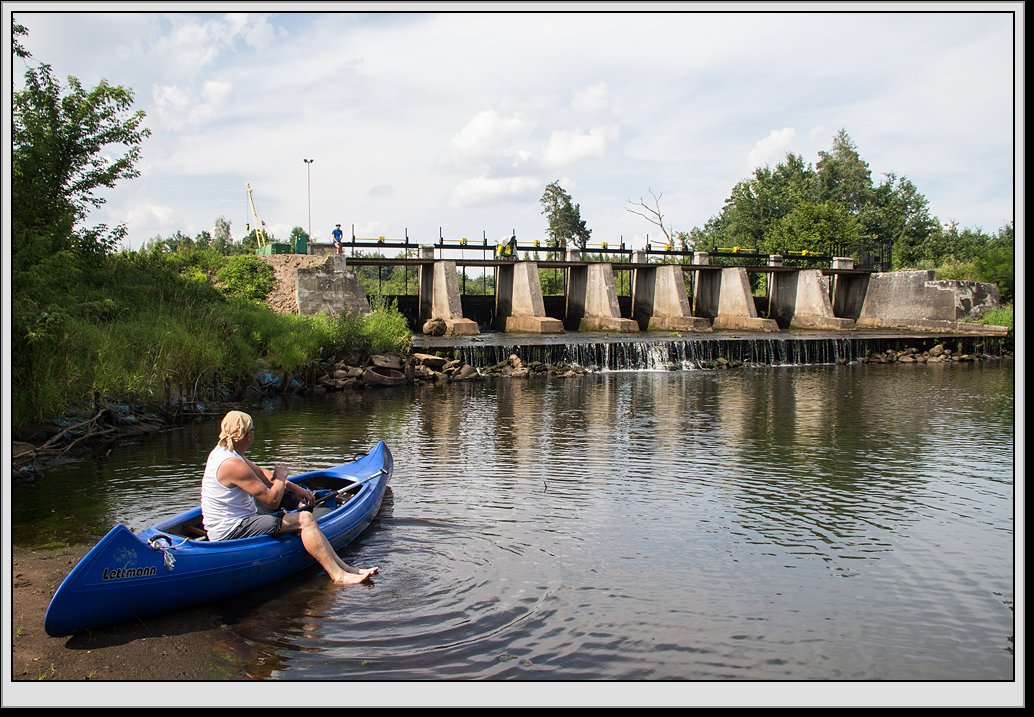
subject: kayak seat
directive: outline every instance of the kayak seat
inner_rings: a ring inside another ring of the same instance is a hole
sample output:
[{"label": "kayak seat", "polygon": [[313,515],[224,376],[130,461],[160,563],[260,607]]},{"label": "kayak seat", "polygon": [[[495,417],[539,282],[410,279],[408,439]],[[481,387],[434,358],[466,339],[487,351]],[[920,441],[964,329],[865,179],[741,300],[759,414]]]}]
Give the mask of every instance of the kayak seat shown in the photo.
[{"label": "kayak seat", "polygon": [[207,532],[202,528],[188,523],[181,526],[181,532],[187,537],[196,540],[208,540]]}]

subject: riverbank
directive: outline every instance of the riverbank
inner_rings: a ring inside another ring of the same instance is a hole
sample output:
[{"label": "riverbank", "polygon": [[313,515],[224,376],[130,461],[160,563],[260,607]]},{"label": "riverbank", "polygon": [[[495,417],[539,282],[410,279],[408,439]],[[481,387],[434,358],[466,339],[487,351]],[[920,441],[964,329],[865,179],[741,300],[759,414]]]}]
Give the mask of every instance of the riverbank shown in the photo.
[{"label": "riverbank", "polygon": [[[198,422],[217,420],[232,408],[246,410],[271,396],[351,390],[384,390],[395,386],[425,383],[442,384],[494,376],[521,378],[532,376],[572,377],[599,370],[629,370],[728,369],[768,363],[893,363],[897,364],[970,362],[1012,357],[1012,338],[974,335],[954,336],[869,331],[840,335],[816,332],[798,332],[782,337],[733,334],[681,335],[656,332],[632,337],[576,334],[557,337],[492,334],[470,337],[414,337],[413,351],[407,354],[376,354],[364,362],[338,361],[309,369],[304,375],[259,373],[237,402],[173,399],[157,406],[117,399],[71,408],[64,416],[36,430],[32,440],[13,440],[11,458],[16,477],[33,481],[50,465],[108,451],[126,440]],[[212,395],[229,393],[219,385],[209,387]]]},{"label": "riverbank", "polygon": [[36,549],[14,546],[11,551],[12,604],[11,623],[11,680],[16,681],[144,681],[247,680],[262,677],[250,674],[241,656],[247,652],[247,646],[223,626],[214,608],[197,608],[69,637],[53,638],[44,631],[43,620],[53,592],[71,569],[90,548],[85,546],[53,549]]}]

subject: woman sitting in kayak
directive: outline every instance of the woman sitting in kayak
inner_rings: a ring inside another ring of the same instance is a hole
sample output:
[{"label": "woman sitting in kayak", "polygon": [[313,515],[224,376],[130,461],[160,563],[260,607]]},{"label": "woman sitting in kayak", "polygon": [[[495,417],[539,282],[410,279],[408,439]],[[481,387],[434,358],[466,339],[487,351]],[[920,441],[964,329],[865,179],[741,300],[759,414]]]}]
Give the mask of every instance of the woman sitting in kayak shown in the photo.
[{"label": "woman sitting in kayak", "polygon": [[343,562],[321,531],[312,513],[304,510],[285,513],[259,514],[256,502],[272,510],[277,510],[286,493],[291,493],[304,505],[314,504],[314,495],[305,488],[287,480],[289,470],[282,464],[276,464],[273,471],[261,468],[243,455],[254,442],[254,429],[251,416],[239,411],[230,411],[222,420],[219,441],[208,457],[202,483],[202,509],[204,524],[209,540],[213,541],[298,532],[306,551],[317,560],[335,582],[343,584],[354,584],[362,582],[377,572],[378,568],[356,569]]}]

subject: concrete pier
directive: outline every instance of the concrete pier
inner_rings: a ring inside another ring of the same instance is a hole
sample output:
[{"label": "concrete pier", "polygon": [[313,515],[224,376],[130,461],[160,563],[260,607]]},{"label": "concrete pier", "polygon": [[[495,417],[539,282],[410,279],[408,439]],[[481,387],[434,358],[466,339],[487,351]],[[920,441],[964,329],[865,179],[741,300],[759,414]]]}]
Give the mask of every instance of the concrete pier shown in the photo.
[{"label": "concrete pier", "polygon": [[776,320],[780,327],[842,331],[853,329],[856,321],[849,318],[839,318],[835,316],[829,293],[828,281],[818,269],[803,269],[798,271],[774,273],[770,274],[772,284],[770,294],[770,316]]},{"label": "concrete pier", "polygon": [[564,333],[564,326],[561,320],[546,316],[537,262],[515,262],[510,265],[498,266],[496,276],[496,329],[508,332],[533,333]]},{"label": "concrete pier", "polygon": [[[442,319],[446,326],[446,335],[476,335],[480,333],[477,323],[463,317],[461,301],[455,261],[439,260],[421,267],[419,278],[419,319],[422,324],[429,319]],[[433,258],[434,246],[420,246],[421,258]]]},{"label": "concrete pier", "polygon": [[709,319],[693,316],[684,280],[684,272],[681,266],[666,264],[647,267],[641,266],[635,270],[633,286],[633,317],[642,331],[712,331]]},{"label": "concrete pier", "polygon": [[[630,333],[639,332],[639,325],[634,320],[622,318],[615,287],[612,265],[603,263],[589,263],[584,265],[571,267],[568,271],[568,282],[566,302],[566,325],[570,326],[577,325],[577,330],[587,332],[611,332]],[[581,252],[568,251],[568,261],[582,261]]]},{"label": "concrete pier", "polygon": [[777,322],[773,319],[759,317],[753,298],[746,270],[740,267],[709,270],[698,270],[697,275],[694,308],[694,315],[712,317],[712,327],[717,330],[739,330],[773,332],[780,331]]},{"label": "concrete pier", "polygon": [[[408,316],[422,327],[430,318],[438,320],[424,329],[437,335],[479,335],[478,323],[463,316],[464,307],[485,323],[494,322],[496,329],[515,333],[611,332],[615,333],[725,331],[772,332],[789,329],[833,331],[896,329],[942,332],[1005,334],[1008,328],[981,326],[964,320],[977,320],[1000,304],[996,285],[969,281],[938,281],[931,270],[877,273],[855,270],[851,258],[834,258],[829,269],[803,269],[784,267],[780,256],[770,256],[767,267],[711,267],[707,252],[694,252],[692,265],[650,264],[648,252],[636,255],[632,264],[616,265],[633,272],[631,304],[619,303],[614,280],[615,264],[585,261],[580,251],[572,251],[556,265],[567,273],[564,297],[543,297],[539,275],[539,262],[494,260],[462,261],[435,259],[435,246],[422,245],[418,259],[385,260],[381,257],[352,257],[349,264],[416,266],[419,273],[418,295],[409,299]],[[323,311],[359,313],[370,310],[357,276],[346,269],[345,256],[335,256],[317,269],[297,269],[297,300],[300,313],[311,314]],[[495,295],[460,297],[458,264],[496,268]],[[748,279],[748,271],[764,273],[768,288],[768,318],[761,316]],[[685,280],[686,270],[694,274],[690,291]]]}]

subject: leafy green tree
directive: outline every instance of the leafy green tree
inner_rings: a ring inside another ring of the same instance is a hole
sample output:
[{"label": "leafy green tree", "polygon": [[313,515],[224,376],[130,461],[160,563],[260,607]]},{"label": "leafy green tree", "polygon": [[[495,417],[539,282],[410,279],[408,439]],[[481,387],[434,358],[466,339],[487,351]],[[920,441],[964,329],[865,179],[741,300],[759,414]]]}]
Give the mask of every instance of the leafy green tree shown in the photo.
[{"label": "leafy green tree", "polygon": [[820,204],[809,202],[801,202],[777,222],[765,238],[761,246],[762,251],[772,254],[794,251],[806,251],[820,253],[829,252],[835,243],[857,244],[861,237],[860,227],[856,218],[843,206],[833,201],[827,201]]},{"label": "leafy green tree", "polygon": [[[242,253],[255,253],[259,246],[258,230],[252,229],[241,240],[239,246]],[[274,235],[267,231],[263,231],[265,243],[273,243],[277,241]]]},{"label": "leafy green tree", "polygon": [[924,260],[930,260],[940,252],[934,238],[938,230],[937,220],[930,216],[928,202],[911,181],[904,177],[899,178],[891,172],[872,192],[869,203],[863,207],[859,215],[864,234],[871,246],[885,241],[893,245],[893,259],[895,268],[914,266]]},{"label": "leafy green tree", "polygon": [[540,201],[543,207],[543,214],[547,215],[548,223],[547,235],[555,246],[562,248],[567,246],[568,241],[573,241],[579,248],[584,250],[591,234],[580,214],[580,205],[573,204],[570,194],[560,186],[558,180],[547,185]]},{"label": "leafy green tree", "polygon": [[1015,282],[1014,275],[1015,250],[1014,241],[1014,225],[1009,223],[988,239],[985,248],[974,257],[974,262],[976,266],[980,280],[997,284],[1002,303],[1013,303]]},{"label": "leafy green tree", "polygon": [[[28,69],[24,77],[24,89],[13,94],[12,157],[12,263],[16,273],[62,250],[70,249],[82,255],[110,253],[126,235],[124,224],[110,230],[104,225],[88,228],[81,226],[91,210],[104,204],[105,199],[97,194],[100,189],[114,187],[118,181],[138,176],[137,165],[143,140],[151,134],[143,125],[144,111],[132,111],[133,91],[103,81],[89,91],[74,77],[67,77],[68,89],[62,87],[46,63]],[[31,57],[28,52],[16,42],[14,53],[25,61]],[[15,34],[28,34],[19,24]]]},{"label": "leafy green tree", "polygon": [[290,232],[288,241],[292,247],[298,246],[299,240],[303,240],[307,244],[309,240],[309,234],[300,226],[294,226]]},{"label": "leafy green tree", "polygon": [[233,243],[231,228],[231,222],[224,217],[221,216],[216,219],[212,236],[212,244],[215,249],[221,253],[229,253]]},{"label": "leafy green tree", "polygon": [[819,152],[820,158],[816,166],[815,183],[816,194],[815,199],[820,202],[831,200],[840,204],[854,214],[858,214],[869,201],[872,191],[871,173],[868,164],[861,159],[854,144],[845,130],[841,129],[835,137],[830,152]]}]

